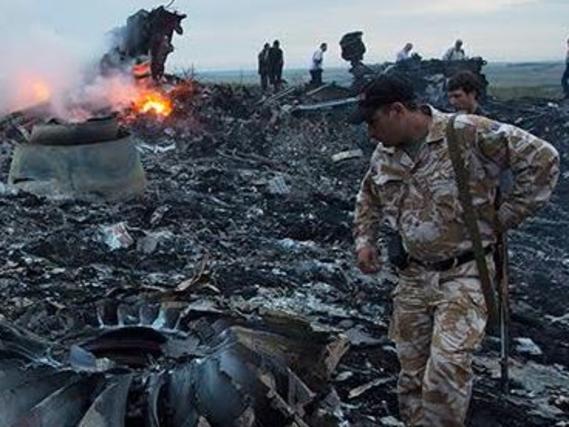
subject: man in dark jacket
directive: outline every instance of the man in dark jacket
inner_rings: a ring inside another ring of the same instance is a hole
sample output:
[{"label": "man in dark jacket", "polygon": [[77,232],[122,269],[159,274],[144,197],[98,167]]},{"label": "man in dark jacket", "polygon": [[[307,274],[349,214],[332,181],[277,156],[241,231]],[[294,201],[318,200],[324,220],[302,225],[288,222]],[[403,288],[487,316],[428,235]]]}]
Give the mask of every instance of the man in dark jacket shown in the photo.
[{"label": "man in dark jacket", "polygon": [[264,93],[268,89],[269,75],[269,58],[270,44],[266,42],[262,50],[258,55],[258,73],[260,76],[262,90]]},{"label": "man in dark jacket", "polygon": [[277,40],[275,40],[272,47],[269,51],[269,76],[270,82],[273,86],[275,91],[276,92],[280,90],[282,85],[282,76],[284,64],[284,55],[282,50],[280,47],[280,42]]}]

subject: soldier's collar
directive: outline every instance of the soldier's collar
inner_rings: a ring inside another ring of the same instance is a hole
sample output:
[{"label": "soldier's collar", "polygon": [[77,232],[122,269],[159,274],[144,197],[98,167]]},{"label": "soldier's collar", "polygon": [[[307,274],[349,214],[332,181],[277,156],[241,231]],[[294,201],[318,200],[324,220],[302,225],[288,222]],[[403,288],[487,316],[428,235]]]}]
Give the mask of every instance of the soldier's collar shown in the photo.
[{"label": "soldier's collar", "polygon": [[440,111],[429,105],[425,105],[425,108],[429,108],[428,109],[432,119],[430,127],[429,133],[426,138],[426,143],[439,142],[445,138],[447,121],[448,121],[448,115]]},{"label": "soldier's collar", "polygon": [[[446,134],[446,127],[449,115],[442,112],[427,104],[420,107],[426,114],[430,115],[432,119],[429,132],[425,140],[426,143],[430,143],[439,142],[445,138]],[[387,147],[380,143],[376,149],[385,153],[392,155],[396,153],[401,147]]]}]

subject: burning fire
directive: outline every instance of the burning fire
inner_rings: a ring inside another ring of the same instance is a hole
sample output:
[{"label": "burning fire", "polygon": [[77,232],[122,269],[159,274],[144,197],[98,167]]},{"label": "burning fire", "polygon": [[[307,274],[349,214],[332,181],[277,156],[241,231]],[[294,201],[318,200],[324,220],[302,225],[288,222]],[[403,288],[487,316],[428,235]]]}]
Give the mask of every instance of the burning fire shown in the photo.
[{"label": "burning fire", "polygon": [[90,82],[67,88],[63,87],[56,81],[48,76],[42,76],[35,73],[24,72],[14,78],[11,89],[6,96],[7,112],[15,111],[45,103],[50,109],[50,113],[54,116],[70,122],[84,121],[93,116],[93,112],[110,109],[120,112],[127,121],[133,120],[140,115],[150,115],[158,119],[162,119],[171,115],[174,110],[174,99],[178,99],[178,92],[170,88],[166,90],[149,85],[142,85],[125,75],[102,76]]},{"label": "burning fire", "polygon": [[32,96],[35,101],[40,102],[44,102],[48,101],[51,97],[51,90],[45,82],[39,80],[31,83],[31,88]]},{"label": "burning fire", "polygon": [[8,90],[5,101],[6,101],[9,111],[15,111],[49,101],[52,97],[53,93],[52,87],[47,80],[37,75],[22,73],[21,75],[17,76]]},{"label": "burning fire", "polygon": [[157,91],[145,91],[140,94],[138,98],[134,103],[134,108],[136,112],[143,113],[152,113],[162,117],[167,117],[172,113],[173,109],[172,101],[168,97]]}]

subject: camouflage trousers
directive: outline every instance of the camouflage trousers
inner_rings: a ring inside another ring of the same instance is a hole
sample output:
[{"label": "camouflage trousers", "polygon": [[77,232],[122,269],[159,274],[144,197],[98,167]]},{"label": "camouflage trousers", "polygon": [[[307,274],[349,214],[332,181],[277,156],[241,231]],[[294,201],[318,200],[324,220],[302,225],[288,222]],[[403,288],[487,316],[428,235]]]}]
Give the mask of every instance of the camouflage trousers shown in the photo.
[{"label": "camouflage trousers", "polygon": [[[395,342],[401,367],[398,383],[399,412],[408,426],[463,426],[471,397],[473,377],[472,368],[472,354],[484,337],[487,314],[477,268],[474,260],[444,272],[428,271],[414,263],[399,274],[399,283],[393,294],[394,298],[393,318],[390,327],[390,338]],[[490,272],[494,272],[493,262],[490,255],[487,259]]]}]

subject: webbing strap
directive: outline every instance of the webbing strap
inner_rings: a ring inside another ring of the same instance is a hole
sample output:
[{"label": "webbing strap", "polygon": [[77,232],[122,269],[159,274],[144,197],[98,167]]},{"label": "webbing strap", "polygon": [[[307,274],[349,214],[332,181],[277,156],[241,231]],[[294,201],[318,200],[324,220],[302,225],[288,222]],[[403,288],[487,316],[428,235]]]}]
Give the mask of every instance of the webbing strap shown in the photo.
[{"label": "webbing strap", "polygon": [[455,175],[459,198],[463,211],[463,218],[472,243],[472,247],[481,282],[484,297],[488,313],[489,323],[492,327],[496,326],[498,319],[495,298],[495,293],[487,263],[486,258],[478,225],[478,216],[473,206],[469,183],[470,181],[470,175],[468,170],[465,165],[465,150],[463,149],[465,142],[455,128],[456,114],[450,120],[447,127],[447,134],[448,148]]}]

